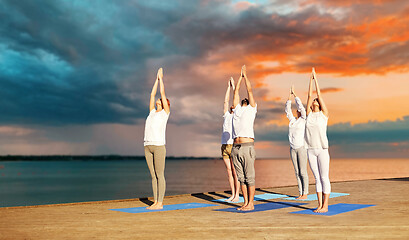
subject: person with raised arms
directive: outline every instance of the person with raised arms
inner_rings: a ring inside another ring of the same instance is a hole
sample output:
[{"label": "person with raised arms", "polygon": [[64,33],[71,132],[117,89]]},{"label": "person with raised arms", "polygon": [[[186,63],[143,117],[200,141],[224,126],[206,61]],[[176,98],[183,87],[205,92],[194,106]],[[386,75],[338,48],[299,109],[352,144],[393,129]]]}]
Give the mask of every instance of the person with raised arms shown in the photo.
[{"label": "person with raised arms", "polygon": [[[154,203],[146,209],[154,210],[163,209],[163,203],[166,187],[166,183],[164,174],[166,153],[165,140],[166,127],[170,112],[170,103],[165,94],[165,89],[163,81],[163,70],[161,67],[158,71],[154,85],[151,92],[149,108],[150,112],[146,120],[144,136],[144,148],[146,161],[151,175],[154,199]],[[155,101],[156,91],[159,83],[161,97]]]},{"label": "person with raised arms", "polygon": [[238,202],[239,198],[240,185],[238,181],[231,154],[233,143],[233,139],[232,132],[233,128],[232,124],[233,118],[233,106],[229,105],[231,87],[234,92],[235,85],[234,87],[234,81],[232,77],[228,82],[228,86],[225,95],[223,113],[223,124],[221,142],[222,144],[221,149],[222,157],[224,161],[226,168],[228,176],[229,184],[231,189],[232,195],[225,201]]},{"label": "person with raised arms", "polygon": [[[244,203],[241,207],[237,208],[237,210],[244,211],[250,211],[254,209],[255,181],[255,166],[256,153],[254,147],[254,122],[257,111],[257,105],[254,99],[251,84],[247,76],[246,67],[247,66],[243,65],[240,76],[234,91],[233,102],[234,109],[233,110],[233,138],[234,140],[232,152],[233,163],[237,174],[238,180],[240,182]],[[244,77],[248,96],[247,98],[242,99],[241,104],[239,104],[240,98],[239,94],[241,82]]]},{"label": "person with raised arms", "polygon": [[[290,146],[290,154],[295,172],[296,177],[298,185],[299,195],[296,199],[307,199],[308,192],[309,188],[309,182],[307,170],[308,162],[307,151],[305,147],[305,133],[306,115],[306,111],[299,97],[297,97],[294,90],[294,86],[291,86],[290,93],[288,99],[285,105],[285,110],[287,117],[289,120],[289,131],[288,135]],[[291,97],[294,96],[295,101],[297,108],[297,112],[296,117],[293,115],[291,107]]]},{"label": "person with raised arms", "polygon": [[[314,175],[316,184],[316,190],[318,201],[318,208],[313,212],[324,213],[328,211],[328,204],[331,191],[331,187],[329,177],[329,169],[330,157],[328,149],[329,147],[327,135],[328,111],[321,94],[314,67],[310,79],[307,103],[307,118],[306,123],[305,138],[308,149],[308,156],[310,167]],[[313,82],[314,81],[317,95],[317,99],[312,97],[313,91]]]}]

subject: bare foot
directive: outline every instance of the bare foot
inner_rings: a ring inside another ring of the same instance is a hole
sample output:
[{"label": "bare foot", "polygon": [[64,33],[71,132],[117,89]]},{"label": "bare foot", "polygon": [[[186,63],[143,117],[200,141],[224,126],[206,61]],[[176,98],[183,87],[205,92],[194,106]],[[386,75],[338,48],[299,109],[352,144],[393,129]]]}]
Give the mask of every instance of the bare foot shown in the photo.
[{"label": "bare foot", "polygon": [[248,204],[249,203],[244,203],[241,207],[237,208],[238,211],[242,211],[244,207],[245,208]]},{"label": "bare foot", "polygon": [[148,209],[152,210],[158,210],[163,209],[163,204],[158,202],[157,204],[150,206],[152,207]]},{"label": "bare foot", "polygon": [[322,206],[318,206],[316,210],[312,211],[318,213],[322,208]]},{"label": "bare foot", "polygon": [[150,209],[155,206],[158,202],[156,200],[153,204],[147,207],[146,208],[146,209]]},{"label": "bare foot", "polygon": [[323,207],[315,212],[319,213],[324,213],[328,212],[328,208]]},{"label": "bare foot", "polygon": [[301,200],[306,199],[309,197],[306,195],[300,195],[300,196],[295,199],[297,199]]},{"label": "bare foot", "polygon": [[254,210],[254,204],[250,204],[246,205],[246,206],[242,208],[242,211],[250,211]]},{"label": "bare foot", "polygon": [[235,198],[234,197],[233,194],[230,198],[226,199],[226,203],[227,202],[233,201],[231,200]]},{"label": "bare foot", "polygon": [[239,200],[239,196],[235,196],[232,200],[229,201],[233,202],[238,202]]}]

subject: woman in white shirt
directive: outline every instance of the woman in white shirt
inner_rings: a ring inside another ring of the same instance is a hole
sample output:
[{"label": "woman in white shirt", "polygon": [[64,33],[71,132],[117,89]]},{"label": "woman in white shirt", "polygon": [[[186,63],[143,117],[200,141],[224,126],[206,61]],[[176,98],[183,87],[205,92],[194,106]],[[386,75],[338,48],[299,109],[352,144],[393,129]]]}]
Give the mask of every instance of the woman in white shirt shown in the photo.
[{"label": "woman in white shirt", "polygon": [[223,130],[221,140],[222,145],[221,150],[222,155],[226,168],[228,176],[229,184],[231,189],[232,195],[225,201],[238,202],[239,198],[240,185],[239,181],[238,181],[231,154],[233,143],[232,131],[233,129],[232,123],[233,119],[233,110],[232,112],[233,107],[229,106],[230,92],[231,87],[234,92],[234,81],[232,77],[228,83],[228,85],[225,96],[223,113],[224,111],[223,120]]},{"label": "woman in white shirt", "polygon": [[[158,71],[156,79],[151,93],[149,106],[150,108],[150,112],[146,120],[144,136],[144,148],[146,161],[151,174],[154,199],[154,203],[146,209],[154,210],[163,208],[163,200],[166,188],[166,184],[164,175],[166,151],[165,144],[165,138],[166,126],[170,112],[170,103],[165,94],[165,90],[163,82],[163,71],[161,67]],[[158,83],[159,81],[161,98],[155,101],[156,92],[157,92]],[[156,109],[154,108],[156,103]]]},{"label": "woman in white shirt", "polygon": [[[305,138],[308,149],[308,157],[311,169],[314,175],[316,184],[316,189],[318,201],[318,208],[313,212],[323,213],[328,211],[328,205],[331,188],[329,177],[329,166],[330,158],[328,150],[327,128],[328,118],[328,110],[321,95],[315,71],[313,67],[310,80],[307,104],[307,116]],[[312,98],[313,89],[312,91],[313,80],[315,83],[317,98]]]},{"label": "woman in white shirt", "polygon": [[[306,113],[305,109],[300,99],[296,95],[294,91],[294,86],[291,86],[290,93],[288,99],[285,106],[285,110],[287,117],[290,121],[289,126],[289,134],[288,134],[290,145],[290,154],[295,172],[296,177],[298,185],[299,195],[296,199],[307,199],[309,183],[307,169],[307,151],[304,144],[305,140],[305,135]],[[291,96],[294,96],[297,107],[297,117],[294,117],[291,107]]]}]

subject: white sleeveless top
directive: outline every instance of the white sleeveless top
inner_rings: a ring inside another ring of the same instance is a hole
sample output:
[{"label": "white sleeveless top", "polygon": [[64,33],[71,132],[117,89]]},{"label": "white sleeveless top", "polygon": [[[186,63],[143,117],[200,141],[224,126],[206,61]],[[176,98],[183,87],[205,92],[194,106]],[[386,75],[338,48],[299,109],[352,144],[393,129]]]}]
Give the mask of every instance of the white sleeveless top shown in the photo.
[{"label": "white sleeveless top", "polygon": [[233,118],[233,114],[228,111],[226,111],[226,112],[223,116],[224,121],[223,122],[223,130],[221,140],[221,144],[233,144],[232,130],[233,130],[232,122]]},{"label": "white sleeveless top", "polygon": [[321,112],[323,111],[317,112],[313,112],[311,111],[307,117],[306,123],[305,138],[308,150],[309,149],[326,149],[329,147],[327,135],[327,128],[328,118]]},{"label": "white sleeveless top", "polygon": [[171,113],[167,114],[165,110],[159,111],[161,112],[156,112],[156,109],[153,109],[149,114],[146,120],[145,126],[144,139],[144,146],[152,145],[159,146],[165,145],[165,135],[167,122],[170,114]]},{"label": "white sleeveless top", "polygon": [[239,104],[238,104],[233,111],[233,140],[237,137],[242,137],[253,138],[254,140],[254,121],[256,116],[257,110],[257,104],[254,108],[250,105],[243,107]]}]

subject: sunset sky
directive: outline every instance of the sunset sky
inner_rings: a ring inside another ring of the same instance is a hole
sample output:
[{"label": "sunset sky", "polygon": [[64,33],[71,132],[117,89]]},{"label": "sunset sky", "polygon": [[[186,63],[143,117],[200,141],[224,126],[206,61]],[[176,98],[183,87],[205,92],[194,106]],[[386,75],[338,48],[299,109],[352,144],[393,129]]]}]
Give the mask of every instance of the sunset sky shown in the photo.
[{"label": "sunset sky", "polygon": [[[377,157],[409,157],[409,1],[389,0],[348,0],[340,1],[320,0],[230,1],[217,0],[185,1],[138,0],[108,1],[59,0],[54,1],[2,0],[0,7],[0,154],[45,154],[106,154],[143,155],[143,134],[145,120],[149,112],[149,96],[159,67],[163,67],[166,93],[171,103],[171,113],[167,127],[167,156],[220,156],[220,143],[224,95],[230,75],[238,80],[242,64],[246,64],[258,107],[255,130],[257,156],[264,158],[289,158],[288,123],[283,110],[290,86],[294,84],[297,95],[306,103],[311,67],[316,67],[317,75],[330,116],[328,130],[331,158]],[[244,84],[240,96],[245,96]]]}]

